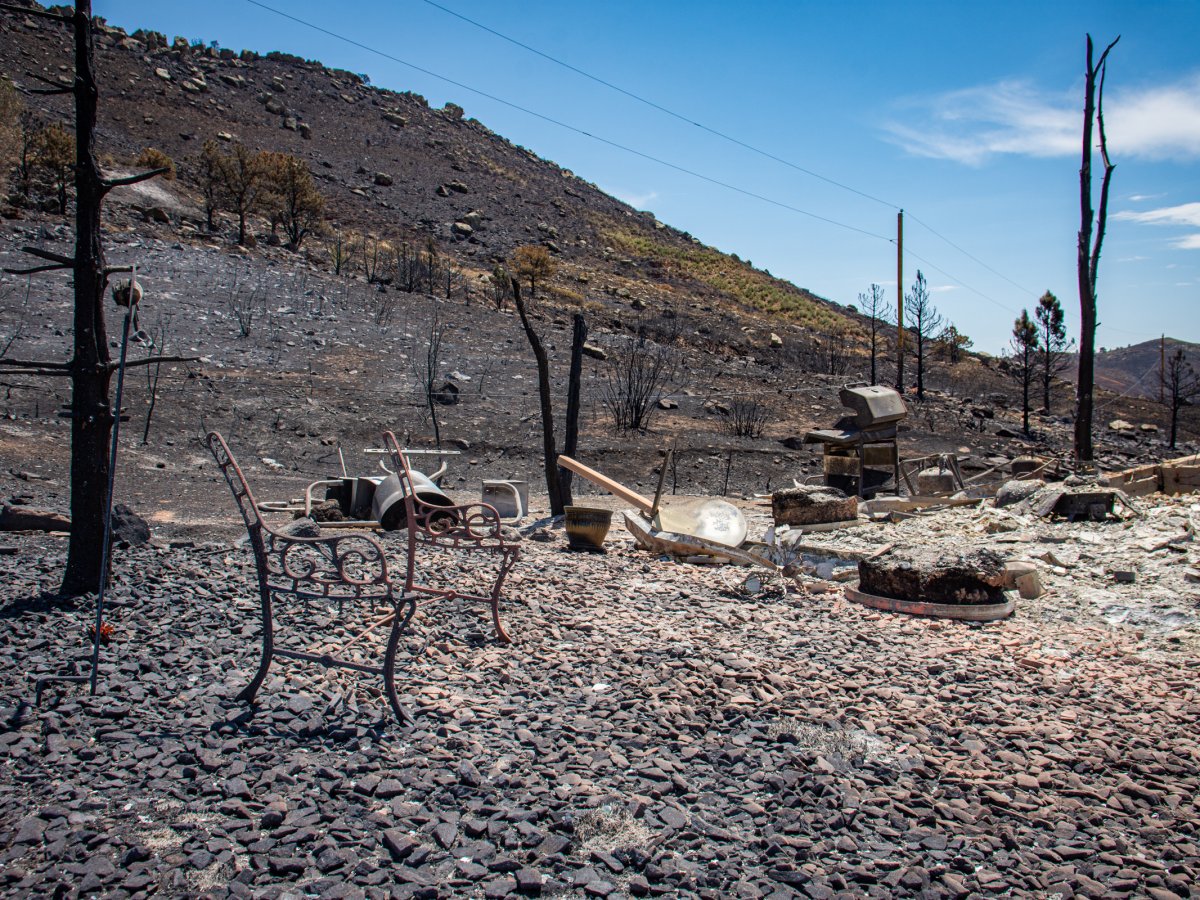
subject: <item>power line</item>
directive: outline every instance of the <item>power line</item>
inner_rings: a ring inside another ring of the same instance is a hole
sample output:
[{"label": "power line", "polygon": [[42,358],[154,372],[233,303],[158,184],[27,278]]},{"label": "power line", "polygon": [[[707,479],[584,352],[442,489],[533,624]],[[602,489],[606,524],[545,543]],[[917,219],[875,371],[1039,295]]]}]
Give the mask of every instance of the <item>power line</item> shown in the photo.
[{"label": "power line", "polygon": [[712,127],[703,124],[673,110],[564,61],[431,0],[422,0],[427,4],[516,46],[667,115],[754,153],[822,181],[892,209],[900,209],[897,205],[768,152]]},{"label": "power line", "polygon": [[938,272],[947,278],[1001,309],[1011,312],[1017,312],[1012,308],[1000,302],[949,273],[927,259],[905,248],[905,253],[924,263],[928,267]]},{"label": "power line", "polygon": [[[433,0],[422,0],[427,4],[531,53],[680,121],[694,126],[710,134],[772,161],[894,210],[901,208],[896,204],[778,156],[710,126],[704,124],[602,78],[447,7]],[[926,229],[971,260],[1026,294],[1033,293],[997,270],[911,213],[909,218]]]},{"label": "power line", "polygon": [[1034,293],[1006,276],[966,250],[953,241],[941,234],[926,223],[909,212],[909,218],[927,230],[976,263],[1015,287],[1023,293],[1030,295]]},{"label": "power line", "polygon": [[889,242],[889,237],[815,213],[733,185],[587,131],[407,61],[393,55],[270,6],[257,0],[244,0],[250,4],[336,39],[449,84],[585,137],[706,182],[746,196],[837,227]]}]

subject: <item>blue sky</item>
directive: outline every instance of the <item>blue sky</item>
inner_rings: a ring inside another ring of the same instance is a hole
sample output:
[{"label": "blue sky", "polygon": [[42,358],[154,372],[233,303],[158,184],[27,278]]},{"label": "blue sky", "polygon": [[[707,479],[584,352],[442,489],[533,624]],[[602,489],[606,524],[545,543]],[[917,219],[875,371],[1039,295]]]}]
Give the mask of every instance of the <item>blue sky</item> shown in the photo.
[{"label": "blue sky", "polygon": [[[94,0],[94,11],[128,30],[144,27],[236,49],[283,50],[367,75],[376,86],[420,92],[436,106],[453,101],[497,132],[704,241],[836,301],[850,304],[875,281],[894,303],[896,206],[905,208],[905,289],[922,268],[940,311],[990,353],[1006,345],[1014,317],[1049,288],[1062,300],[1072,330],[1079,319],[1075,264],[1085,32],[1101,46],[1121,34],[1110,60],[1104,107],[1114,171],[1109,226],[1100,268],[1098,345],[1113,347],[1167,335],[1200,342],[1200,166],[1200,3],[1191,2],[837,2],[581,2],[448,0],[372,0],[335,4],[310,0],[261,0],[274,8],[456,82],[458,86],[285,18],[247,0]],[[474,89],[712,179],[705,181],[555,125],[468,89]],[[504,40],[446,11],[467,18],[676,113],[676,118]],[[713,184],[714,180],[770,199],[774,204]],[[853,189],[847,190],[798,170],[805,169]]]}]

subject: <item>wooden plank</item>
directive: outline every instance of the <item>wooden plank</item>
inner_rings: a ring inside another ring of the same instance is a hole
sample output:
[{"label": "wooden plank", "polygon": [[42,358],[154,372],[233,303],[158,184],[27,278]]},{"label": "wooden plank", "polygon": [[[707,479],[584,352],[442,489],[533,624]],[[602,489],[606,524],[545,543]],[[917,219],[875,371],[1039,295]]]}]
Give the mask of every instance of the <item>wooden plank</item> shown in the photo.
[{"label": "wooden plank", "polygon": [[581,476],[625,501],[635,506],[638,510],[648,513],[652,510],[653,504],[651,500],[566,455],[560,455],[557,459],[558,465]]},{"label": "wooden plank", "polygon": [[1163,465],[1163,493],[1170,495],[1192,493],[1200,489],[1200,465]]},{"label": "wooden plank", "polygon": [[1110,483],[1110,487],[1119,488],[1128,496],[1133,497],[1139,497],[1146,496],[1160,491],[1160,483],[1156,473],[1155,477],[1145,478],[1141,480],[1114,484]]}]

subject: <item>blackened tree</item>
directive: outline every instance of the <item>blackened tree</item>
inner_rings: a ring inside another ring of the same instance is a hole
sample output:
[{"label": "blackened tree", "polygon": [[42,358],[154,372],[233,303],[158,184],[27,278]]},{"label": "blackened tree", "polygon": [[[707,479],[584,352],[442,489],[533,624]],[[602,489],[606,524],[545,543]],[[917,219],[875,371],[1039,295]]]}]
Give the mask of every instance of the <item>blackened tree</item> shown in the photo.
[{"label": "blackened tree", "polygon": [[872,283],[868,292],[858,294],[860,310],[868,317],[869,323],[870,358],[870,383],[874,385],[878,384],[877,371],[878,343],[881,330],[886,323],[888,310],[884,298],[884,289],[878,284]]},{"label": "blackened tree", "polygon": [[1010,372],[1022,387],[1022,428],[1025,435],[1029,436],[1030,391],[1037,375],[1038,330],[1036,325],[1029,315],[1027,310],[1023,310],[1020,316],[1015,320],[1010,344],[1012,355]]},{"label": "blackened tree", "polygon": [[[1107,56],[1120,37],[1108,45],[1097,62],[1093,65],[1093,43],[1089,34],[1086,41],[1085,97],[1080,176],[1080,197],[1081,225],[1078,235],[1077,258],[1077,274],[1081,313],[1074,440],[1075,463],[1090,465],[1093,459],[1092,428],[1093,421],[1094,357],[1095,332],[1097,325],[1097,299],[1096,288],[1099,259],[1106,227],[1107,207],[1111,179],[1114,167],[1108,156],[1102,104]],[[1100,152],[1104,167],[1098,212],[1093,214],[1091,172],[1094,122],[1098,128]]]},{"label": "blackened tree", "polygon": [[1043,411],[1048,415],[1051,410],[1051,395],[1053,379],[1070,365],[1070,360],[1063,310],[1056,296],[1047,290],[1039,300],[1034,312],[1039,336],[1040,377],[1043,389]]},{"label": "blackened tree", "polygon": [[1200,377],[1187,361],[1183,348],[1179,346],[1168,360],[1164,377],[1166,396],[1170,411],[1169,447],[1175,450],[1177,441],[1179,411],[1183,406],[1188,405],[1200,395]]},{"label": "blackened tree", "polygon": [[924,379],[929,348],[943,322],[943,318],[931,302],[927,284],[922,272],[918,270],[911,292],[905,296],[905,317],[911,334],[917,373],[917,399],[924,400]]}]

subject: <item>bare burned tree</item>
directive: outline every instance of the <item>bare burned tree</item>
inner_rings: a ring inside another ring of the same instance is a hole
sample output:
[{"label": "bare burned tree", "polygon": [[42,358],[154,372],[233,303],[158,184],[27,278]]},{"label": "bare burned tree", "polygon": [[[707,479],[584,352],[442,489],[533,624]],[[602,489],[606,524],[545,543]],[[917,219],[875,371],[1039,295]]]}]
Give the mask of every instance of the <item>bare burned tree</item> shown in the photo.
[{"label": "bare burned tree", "polygon": [[556,445],[548,357],[543,343],[532,323],[527,306],[522,296],[521,282],[513,276],[510,281],[512,295],[524,330],[535,358],[538,376],[539,398],[543,437],[544,471],[552,515],[562,515],[565,507],[559,482]]},{"label": "bare burned tree", "polygon": [[411,355],[412,366],[418,387],[422,394],[430,419],[436,447],[441,448],[440,425],[437,414],[438,398],[441,379],[442,353],[445,336],[449,326],[441,320],[436,300],[432,306],[428,327],[425,334],[414,337]]},{"label": "bare burned tree", "polygon": [[732,399],[729,405],[729,414],[723,421],[724,428],[731,435],[737,437],[760,438],[769,418],[769,408],[755,397],[737,397]]},{"label": "bare burned tree", "polygon": [[676,383],[679,363],[674,344],[677,334],[668,331],[653,338],[646,323],[638,322],[636,333],[626,348],[616,354],[602,390],[602,402],[610,414],[617,429],[623,431],[641,431],[647,429],[662,396]]},{"label": "bare burned tree", "polygon": [[161,314],[151,333],[151,348],[160,354],[159,358],[151,365],[144,367],[148,395],[147,408],[141,445],[147,445],[158,398],[162,361],[161,354],[165,352],[171,333],[172,318],[170,313]]},{"label": "bare burned tree", "polygon": [[[1081,311],[1081,327],[1079,345],[1074,449],[1076,464],[1090,464],[1093,459],[1092,426],[1093,422],[1094,358],[1095,331],[1097,326],[1097,299],[1096,288],[1099,258],[1105,233],[1109,190],[1114,167],[1108,155],[1102,105],[1107,57],[1120,38],[1116,39],[1107,46],[1097,62],[1093,65],[1093,43],[1089,33],[1086,40],[1085,99],[1080,176],[1080,199],[1081,225],[1078,235],[1078,287]],[[1104,166],[1098,213],[1095,218],[1093,239],[1092,179],[1091,178],[1093,122],[1098,126],[1100,151]]]},{"label": "bare burned tree", "polygon": [[860,309],[868,318],[869,322],[870,361],[870,383],[874,385],[878,384],[877,371],[878,342],[880,333],[887,320],[887,314],[888,310],[884,299],[884,289],[878,284],[872,283],[868,292],[858,294]]},{"label": "bare burned tree", "polygon": [[929,346],[934,339],[943,323],[943,319],[931,302],[926,280],[919,269],[911,293],[906,295],[905,317],[912,336],[917,378],[917,400],[923,400],[925,387],[924,382]]},{"label": "bare burned tree", "polygon": [[[101,222],[103,201],[111,189],[148,180],[165,172],[160,168],[120,178],[104,178],[96,158],[95,137],[99,96],[94,66],[94,35],[90,0],[77,0],[73,13],[0,4],[0,11],[70,23],[73,29],[75,78],[69,85],[36,76],[48,86],[33,90],[46,94],[73,94],[75,109],[75,146],[76,244],[73,258],[36,248],[23,248],[44,264],[16,271],[20,274],[57,270],[71,270],[74,284],[73,355],[69,362],[32,361],[9,359],[0,364],[0,374],[39,374],[72,378],[71,527],[66,568],[60,590],[66,597],[99,591],[106,557],[103,538],[110,464],[110,442],[114,418],[109,391],[111,378],[117,367],[111,360],[104,314],[104,299],[109,276],[120,269],[105,264]],[[130,366],[154,364],[154,356],[131,362]]]},{"label": "bare burned tree", "polygon": [[1029,421],[1031,387],[1037,378],[1037,365],[1038,333],[1036,324],[1030,318],[1027,310],[1023,310],[1020,316],[1015,320],[1010,345],[1012,352],[1010,374],[1021,384],[1022,394],[1022,403],[1023,431],[1026,436],[1030,434]]},{"label": "bare burned tree", "polygon": [[1063,308],[1053,293],[1046,291],[1039,300],[1035,315],[1039,336],[1040,377],[1043,389],[1043,410],[1047,415],[1051,412],[1051,392],[1053,379],[1070,365],[1069,345],[1066,335]]},{"label": "bare burned tree", "polygon": [[1200,377],[1186,360],[1183,349],[1179,346],[1167,362],[1164,380],[1166,396],[1170,411],[1169,447],[1173,450],[1177,447],[1178,419],[1180,409],[1200,396]]}]

